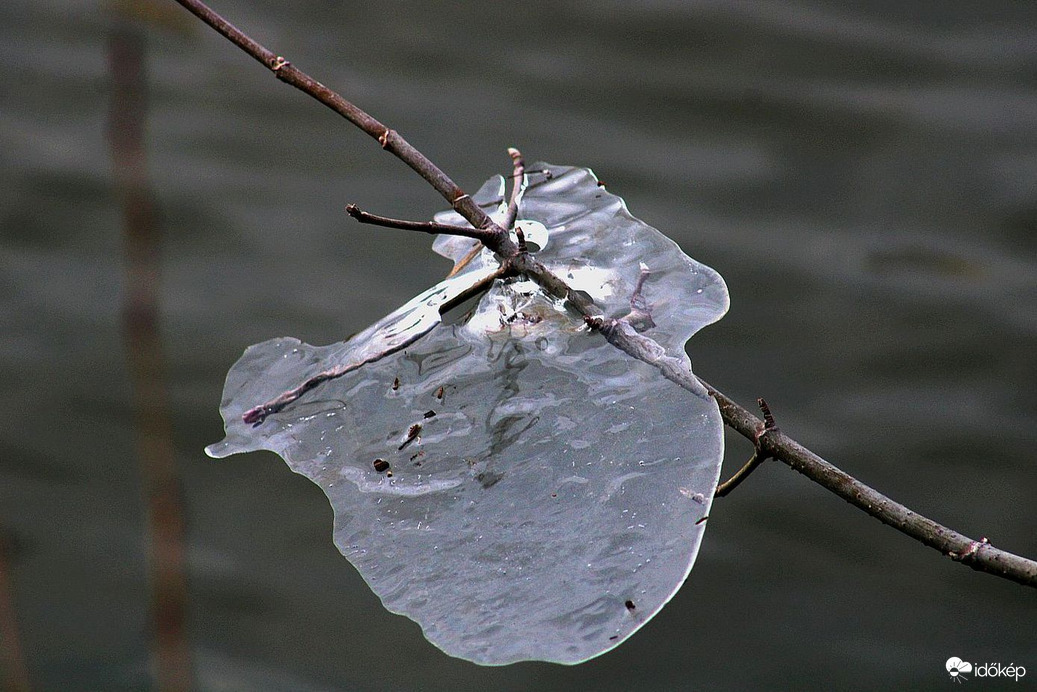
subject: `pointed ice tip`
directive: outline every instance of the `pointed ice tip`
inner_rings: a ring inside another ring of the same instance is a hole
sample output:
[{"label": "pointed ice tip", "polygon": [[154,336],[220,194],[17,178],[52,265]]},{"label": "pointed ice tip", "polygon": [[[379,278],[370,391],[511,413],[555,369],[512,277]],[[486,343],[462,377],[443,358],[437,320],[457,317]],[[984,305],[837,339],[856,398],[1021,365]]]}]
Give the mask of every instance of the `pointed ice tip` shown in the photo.
[{"label": "pointed ice tip", "polygon": [[227,444],[226,440],[220,442],[211,444],[206,447],[204,451],[210,457],[216,459],[223,458],[229,455],[226,452]]}]

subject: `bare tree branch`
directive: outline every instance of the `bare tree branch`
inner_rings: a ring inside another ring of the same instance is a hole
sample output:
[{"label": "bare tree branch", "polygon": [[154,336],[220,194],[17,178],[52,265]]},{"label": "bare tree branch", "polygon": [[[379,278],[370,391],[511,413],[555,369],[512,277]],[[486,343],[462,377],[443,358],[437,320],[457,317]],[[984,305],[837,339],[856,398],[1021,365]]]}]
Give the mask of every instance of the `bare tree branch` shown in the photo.
[{"label": "bare tree branch", "polygon": [[395,131],[384,125],[375,118],[297,68],[283,57],[275,54],[242,32],[199,0],[176,0],[183,6],[274,73],[278,79],[304,92],[341,115],[377,141],[381,146],[412,168],[449,202],[453,208],[475,227],[493,232],[498,246],[513,253],[516,249],[507,232],[499,226],[450,178]]},{"label": "bare tree branch", "polygon": [[[782,432],[778,430],[760,437],[760,445],[764,452],[888,525],[953,559],[980,571],[1002,577],[1030,587],[1037,587],[1037,562],[994,547],[984,537],[976,540],[948,528],[901,505],[842,471]],[[725,423],[750,441],[764,423],[749,411],[703,381],[702,382],[718,402]]]},{"label": "bare tree branch", "polygon": [[984,538],[976,541],[918,514],[851,477],[776,429],[762,435],[757,434],[767,424],[692,373],[685,360],[666,355],[660,344],[638,332],[629,321],[605,318],[586,294],[576,292],[529,254],[521,251],[505,229],[495,223],[455,183],[398,134],[239,31],[198,0],[176,0],[275,73],[277,77],[338,112],[375,139],[429,182],[475,228],[488,230],[492,235],[481,241],[501,257],[503,273],[527,275],[549,293],[565,300],[569,306],[583,317],[588,326],[624,352],[657,368],[663,376],[698,396],[713,396],[725,423],[744,437],[760,445],[760,449],[876,518],[940,552],[975,569],[1037,588],[1037,562],[995,548]]}]

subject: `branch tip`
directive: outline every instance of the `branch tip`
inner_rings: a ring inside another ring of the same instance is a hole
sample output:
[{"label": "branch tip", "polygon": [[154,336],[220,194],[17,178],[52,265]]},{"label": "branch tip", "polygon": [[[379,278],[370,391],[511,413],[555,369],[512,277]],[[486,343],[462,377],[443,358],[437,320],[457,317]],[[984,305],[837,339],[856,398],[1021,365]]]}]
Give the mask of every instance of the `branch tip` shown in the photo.
[{"label": "branch tip", "polygon": [[496,236],[495,231],[434,222],[426,222],[403,220],[372,214],[361,209],[354,204],[349,204],[345,209],[347,214],[361,223],[396,229],[415,231],[431,234],[440,234],[453,235],[473,238],[484,243],[491,242]]},{"label": "branch tip", "polygon": [[504,229],[509,229],[514,226],[518,216],[518,208],[525,182],[525,165],[524,160],[520,151],[513,147],[509,147],[508,152],[513,162],[512,187],[509,201],[502,224]]}]

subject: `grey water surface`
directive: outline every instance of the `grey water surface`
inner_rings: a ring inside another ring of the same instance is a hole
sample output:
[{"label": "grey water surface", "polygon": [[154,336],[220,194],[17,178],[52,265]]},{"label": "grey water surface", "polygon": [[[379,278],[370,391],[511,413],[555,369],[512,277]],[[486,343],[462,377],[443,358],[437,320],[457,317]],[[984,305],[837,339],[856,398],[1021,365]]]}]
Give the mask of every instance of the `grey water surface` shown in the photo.
[{"label": "grey water surface", "polygon": [[[688,344],[697,374],[745,404],[766,396],[785,431],[861,479],[929,517],[1023,555],[1037,556],[1037,10],[1031,2],[945,3],[846,2],[350,3],[219,0],[215,8],[260,40],[402,133],[468,190],[511,167],[505,148],[516,145],[530,158],[589,166],[640,217],[725,276],[732,310]],[[778,463],[767,463],[733,494],[714,503],[695,571],[664,611],[619,648],[580,667],[529,662],[490,670],[446,656],[425,641],[416,624],[387,612],[331,542],[332,509],[320,490],[265,451],[213,461],[202,450],[220,435],[219,403],[225,372],[249,344],[285,334],[326,345],[359,331],[443,277],[450,264],[429,252],[428,237],[358,226],[343,213],[345,203],[404,218],[428,218],[444,204],[405,166],[204,27],[177,21],[148,29],[149,86],[148,169],[162,224],[159,312],[174,443],[187,519],[188,633],[197,688],[210,690],[926,688],[947,685],[946,659],[1022,665],[1037,677],[1037,593],[961,566],[869,518]],[[126,287],[122,216],[105,135],[110,91],[107,38],[113,17],[100,3],[13,0],[0,7],[6,74],[0,86],[0,524],[10,596],[29,678],[38,689],[136,689],[151,686],[147,535],[122,313]],[[729,435],[725,476],[750,454],[747,444]]]}]

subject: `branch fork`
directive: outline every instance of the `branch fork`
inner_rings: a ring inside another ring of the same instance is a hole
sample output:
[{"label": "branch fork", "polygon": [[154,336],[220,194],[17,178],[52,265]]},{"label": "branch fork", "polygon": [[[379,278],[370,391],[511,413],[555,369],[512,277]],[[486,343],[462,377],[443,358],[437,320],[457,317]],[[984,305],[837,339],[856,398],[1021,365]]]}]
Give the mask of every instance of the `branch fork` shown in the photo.
[{"label": "branch fork", "polygon": [[354,204],[349,204],[346,208],[347,214],[361,223],[374,225],[389,228],[421,232],[429,234],[445,234],[472,238],[484,244],[491,244],[497,240],[497,233],[491,229],[482,229],[464,226],[431,222],[403,220],[377,215],[364,211]]},{"label": "branch fork", "polygon": [[732,491],[739,485],[757,468],[766,460],[772,458],[771,454],[764,450],[764,439],[769,435],[778,431],[773,416],[767,403],[763,398],[758,398],[757,402],[764,416],[764,422],[751,437],[754,445],[754,452],[748,461],[728,480],[719,484],[715,492],[714,497],[724,497]]}]

